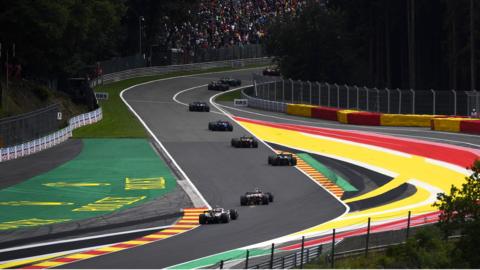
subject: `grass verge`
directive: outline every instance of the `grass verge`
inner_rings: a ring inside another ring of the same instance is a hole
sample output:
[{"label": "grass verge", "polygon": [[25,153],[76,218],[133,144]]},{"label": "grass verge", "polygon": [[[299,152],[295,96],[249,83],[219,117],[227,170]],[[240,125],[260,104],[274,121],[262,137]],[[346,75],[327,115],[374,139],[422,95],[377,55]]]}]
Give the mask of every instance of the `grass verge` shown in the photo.
[{"label": "grass verge", "polygon": [[[122,101],[119,95],[121,91],[127,88],[142,83],[162,79],[180,76],[193,75],[215,72],[220,72],[236,70],[239,68],[214,68],[201,71],[181,72],[174,72],[162,75],[134,78],[99,86],[94,89],[97,92],[107,92],[109,95],[109,99],[105,101],[100,101],[99,104],[103,110],[103,120],[97,123],[77,129],[73,132],[73,137],[78,138],[142,138],[149,137],[143,127]],[[264,65],[253,65],[240,68],[242,69],[260,67]],[[234,97],[228,97],[233,101]],[[241,94],[238,91],[238,96]]]},{"label": "grass verge", "polygon": [[230,92],[224,93],[216,97],[215,101],[234,101],[234,99],[240,99],[241,97],[241,89],[238,90]]}]

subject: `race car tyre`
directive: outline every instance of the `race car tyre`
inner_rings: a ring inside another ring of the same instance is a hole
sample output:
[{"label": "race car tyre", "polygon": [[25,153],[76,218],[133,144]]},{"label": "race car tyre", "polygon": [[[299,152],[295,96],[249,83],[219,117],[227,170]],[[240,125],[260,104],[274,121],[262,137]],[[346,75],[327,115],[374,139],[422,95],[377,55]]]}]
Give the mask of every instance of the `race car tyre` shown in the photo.
[{"label": "race car tyre", "polygon": [[206,108],[206,112],[210,112],[210,108]]},{"label": "race car tyre", "polygon": [[292,165],[292,166],[296,166],[297,164],[297,159],[296,158],[292,158],[292,163],[291,161]]},{"label": "race car tyre", "polygon": [[269,203],[269,198],[265,196],[263,197],[262,198],[262,204],[264,205],[268,205]]},{"label": "race car tyre", "polygon": [[273,194],[272,194],[268,192],[266,194],[269,200],[269,202],[273,202],[274,201],[274,197]]},{"label": "race car tyre", "polygon": [[193,109],[190,105],[189,107],[189,111],[193,111]]},{"label": "race car tyre", "polygon": [[211,122],[210,124],[209,122],[208,129],[213,131],[214,130],[214,126]]},{"label": "race car tyre", "polygon": [[200,214],[202,215],[199,215],[199,223],[201,224],[205,224],[207,223],[207,219],[205,215],[204,214]]},{"label": "race car tyre", "polygon": [[233,209],[230,209],[230,217],[233,221],[234,220],[238,219],[239,214],[238,214],[237,210]]},{"label": "race car tyre", "polygon": [[224,223],[229,223],[230,219],[231,218],[227,215],[229,214],[223,213],[220,218],[221,222]]},{"label": "race car tyre", "polygon": [[227,129],[229,131],[233,131],[233,126],[228,126]]},{"label": "race car tyre", "polygon": [[246,196],[241,196],[240,200],[240,204],[243,206],[246,206],[248,204],[248,200]]},{"label": "race car tyre", "polygon": [[273,156],[269,156],[268,159],[268,163],[269,165],[273,165],[274,156],[273,158]]},{"label": "race car tyre", "polygon": [[238,146],[238,139],[234,138],[231,140],[231,146],[237,148]]},{"label": "race car tyre", "polygon": [[258,148],[258,142],[256,141],[252,141],[252,147],[254,148]]}]

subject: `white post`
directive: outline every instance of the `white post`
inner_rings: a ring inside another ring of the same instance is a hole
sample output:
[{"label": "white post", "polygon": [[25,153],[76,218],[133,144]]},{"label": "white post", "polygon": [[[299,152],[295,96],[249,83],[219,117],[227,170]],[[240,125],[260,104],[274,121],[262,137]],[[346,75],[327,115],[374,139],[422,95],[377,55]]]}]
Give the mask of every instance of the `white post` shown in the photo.
[{"label": "white post", "polygon": [[291,87],[291,103],[294,103],[294,95],[293,97],[294,93],[294,88],[293,81],[294,80],[290,79]]},{"label": "white post", "polygon": [[365,85],[364,88],[366,92],[366,110],[369,111],[369,92],[367,87]]},{"label": "white post", "polygon": [[385,89],[387,93],[387,113],[390,113],[390,101],[391,103],[390,96],[390,90],[387,88],[385,88]]},{"label": "white post", "polygon": [[398,108],[398,114],[401,114],[401,108],[402,96],[401,91],[398,87],[396,90],[398,91],[399,95],[399,101],[398,105],[399,103]]},{"label": "white post", "polygon": [[374,89],[376,90],[377,96],[377,100],[376,98],[377,104],[376,103],[377,111],[378,113],[380,110],[380,101],[379,92],[379,88],[378,90],[376,86]]},{"label": "white post", "polygon": [[300,92],[300,103],[303,104],[304,104],[304,86],[302,81],[298,80],[298,84],[299,83],[301,87]]},{"label": "white post", "polygon": [[350,99],[349,92],[349,88],[346,83],[345,86],[347,93],[347,109],[350,109]]},{"label": "white post", "polygon": [[328,104],[327,102],[328,106],[329,108],[330,106],[330,94],[331,96],[330,89],[330,85],[328,83],[324,83],[327,85],[327,92]]},{"label": "white post", "polygon": [[415,91],[412,89],[410,89],[410,90],[412,94],[412,114],[415,114]]},{"label": "white post", "polygon": [[282,79],[282,102],[285,102],[285,81],[286,80]]},{"label": "white post", "polygon": [[436,94],[434,90],[432,89],[429,90],[432,92],[433,96],[433,107],[432,105],[433,109],[433,115],[437,114],[436,113],[436,109],[435,111],[436,107]]},{"label": "white post", "polygon": [[337,89],[337,108],[341,107],[339,106],[340,104],[339,105],[340,100],[339,87],[335,82],[335,85]]},{"label": "white post", "polygon": [[258,96],[257,87],[257,83],[254,79],[254,83],[253,81],[254,85],[255,98],[256,97]]},{"label": "white post", "polygon": [[360,94],[359,89],[359,87],[355,85],[354,88],[355,86],[357,94],[356,103],[356,109],[359,110],[359,92]]},{"label": "white post", "polygon": [[316,82],[316,83],[318,87],[318,105],[321,106],[321,84],[318,82]]},{"label": "white post", "polygon": [[309,86],[309,90],[310,94],[309,92],[310,98],[310,103],[312,106],[312,83],[309,81],[308,80]]},{"label": "white post", "polygon": [[453,92],[453,96],[454,108],[454,114],[452,115],[457,115],[457,97],[456,92],[453,88],[451,91]]},{"label": "white post", "polygon": [[274,84],[274,100],[276,103],[277,99],[277,81],[275,81]]}]

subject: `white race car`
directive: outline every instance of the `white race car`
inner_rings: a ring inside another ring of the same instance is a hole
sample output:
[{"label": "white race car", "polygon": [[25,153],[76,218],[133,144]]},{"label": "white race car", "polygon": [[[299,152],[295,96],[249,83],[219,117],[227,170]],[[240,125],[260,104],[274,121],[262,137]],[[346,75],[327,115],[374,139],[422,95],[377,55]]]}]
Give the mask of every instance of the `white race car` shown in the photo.
[{"label": "white race car", "polygon": [[234,209],[226,210],[222,208],[213,208],[213,209],[205,211],[201,214],[199,216],[199,223],[201,224],[222,223],[229,223],[231,219],[232,220],[236,220],[238,217],[238,212]]}]

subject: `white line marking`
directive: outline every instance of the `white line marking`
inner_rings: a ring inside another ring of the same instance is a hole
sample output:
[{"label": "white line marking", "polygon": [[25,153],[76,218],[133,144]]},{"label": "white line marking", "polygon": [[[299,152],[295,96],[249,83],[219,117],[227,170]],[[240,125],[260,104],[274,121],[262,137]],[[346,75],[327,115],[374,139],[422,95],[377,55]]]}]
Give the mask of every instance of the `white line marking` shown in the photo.
[{"label": "white line marking", "polygon": [[[117,244],[119,243],[111,243],[113,244],[102,245],[85,248],[66,251],[51,253],[35,256],[17,259],[5,261],[0,261],[0,264],[19,262],[37,258],[42,259],[40,258],[51,256],[56,256],[45,261],[51,260],[55,258],[62,257],[72,254],[90,250],[95,249],[97,249]],[[30,265],[37,264],[40,262],[36,261],[38,262],[34,262],[27,264]]]},{"label": "white line marking", "polygon": [[9,248],[4,249],[0,249],[0,253],[12,251],[32,248],[52,245],[59,244],[75,242],[94,239],[103,238],[107,237],[114,236],[129,234],[146,231],[155,230],[160,230],[171,227],[173,225],[169,225],[167,226],[163,226],[147,228],[127,231],[112,233],[105,234],[92,236],[77,238],[70,239],[66,240],[62,240],[50,242],[47,242],[35,244],[20,246]]},{"label": "white line marking", "polygon": [[140,116],[126,100],[123,96],[124,93],[129,90],[142,85],[150,84],[155,82],[167,80],[171,80],[173,78],[167,78],[165,79],[161,79],[143,83],[132,86],[125,89],[120,92],[120,97],[124,103],[137,118],[140,122],[145,128],[152,137],[162,149],[162,150],[167,156],[180,173],[183,178],[188,182],[199,198],[202,201],[203,205],[195,199],[193,194],[187,193],[196,207],[206,206],[207,208],[211,208],[211,207],[206,200],[183,170],[173,158],[166,148],[164,146]]}]

